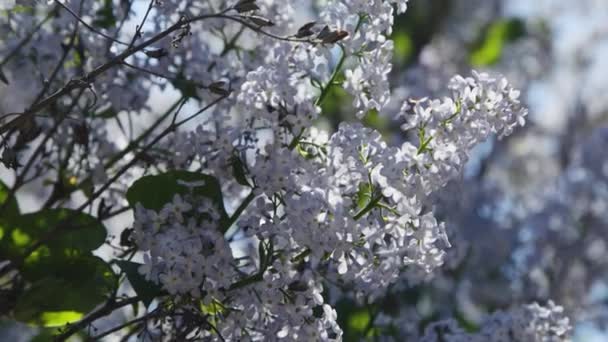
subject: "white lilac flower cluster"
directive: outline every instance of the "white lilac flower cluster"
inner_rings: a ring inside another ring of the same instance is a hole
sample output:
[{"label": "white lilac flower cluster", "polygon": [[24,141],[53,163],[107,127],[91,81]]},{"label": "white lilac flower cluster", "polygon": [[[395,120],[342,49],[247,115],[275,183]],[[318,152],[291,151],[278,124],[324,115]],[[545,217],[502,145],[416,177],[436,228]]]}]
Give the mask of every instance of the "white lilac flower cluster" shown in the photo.
[{"label": "white lilac flower cluster", "polygon": [[[443,264],[444,249],[449,246],[444,228],[424,206],[429,205],[428,196],[458,174],[470,148],[493,133],[507,134],[527,113],[518,105],[516,93],[500,78],[493,79],[484,74],[475,74],[475,78],[456,77],[451,84],[455,97],[442,100],[449,106],[433,100],[427,109],[418,102],[406,124],[416,128],[422,137],[418,146],[407,142],[400,147],[388,146],[379,133],[360,124],[345,124],[325,142],[317,140],[316,147],[325,154],[309,162],[300,152],[268,143],[249,167],[258,198],[238,224],[246,235],[259,239],[261,245],[272,243],[274,250],[281,251],[281,258],[268,265],[260,265],[251,276],[261,275],[253,284],[232,290],[229,300],[222,303],[250,316],[228,315],[220,328],[227,336],[240,330],[233,326],[251,321],[257,329],[242,328],[241,334],[262,331],[259,336],[299,336],[303,334],[324,332],[327,339],[340,337],[339,330],[321,295],[320,282],[323,278],[354,287],[360,295],[378,296],[409,267],[419,267],[427,273]],[[158,214],[140,209],[137,216],[136,242],[141,249],[151,251],[145,265],[150,278],[159,275],[158,280],[171,293],[188,294],[203,297],[205,301],[226,300],[225,292],[238,283],[238,274],[225,271],[237,264],[231,259],[230,249],[213,222],[185,221],[183,213],[197,208],[178,197]],[[458,153],[458,158],[440,158],[442,151]],[[324,314],[317,317],[312,313],[316,307],[324,309]],[[438,172],[447,168],[446,164],[454,171]],[[306,134],[301,143],[308,143]],[[465,123],[476,123],[470,128]],[[202,269],[199,265],[212,265]]]},{"label": "white lilac flower cluster", "polygon": [[356,114],[360,119],[370,110],[381,110],[387,105],[390,98],[390,93],[388,75],[392,68],[391,62],[393,47],[393,42],[386,36],[391,35],[396,5],[397,14],[405,12],[407,8],[407,1],[391,1],[375,0],[371,1],[350,0],[346,1],[331,1],[321,16],[326,22],[335,24],[338,28],[353,34],[343,46],[343,56],[349,56],[356,57],[356,63],[346,68],[345,73],[344,89],[350,93],[354,98],[353,106],[358,110]]},{"label": "white lilac flower cluster", "polygon": [[520,104],[519,97],[520,93],[511,87],[504,77],[494,77],[484,73],[473,72],[473,77],[456,76],[450,80],[449,87],[452,92],[452,97],[447,97],[442,100],[433,100],[423,99],[415,103],[411,111],[407,103],[401,112],[407,121],[401,128],[405,130],[418,129],[419,149],[426,153],[419,153],[416,157],[421,175],[419,181],[424,184],[424,192],[427,194],[445,185],[447,181],[459,174],[468,158],[468,152],[476,144],[486,139],[492,134],[497,134],[499,138],[510,134],[516,126],[524,126],[527,110]]},{"label": "white lilac flower cluster", "polygon": [[[176,195],[171,202],[165,205],[160,211],[148,210],[137,204],[133,240],[144,253],[144,263],[139,270],[148,280],[160,284],[169,294],[200,299],[204,305],[224,308],[217,314],[222,321],[218,328],[222,336],[231,340],[250,338],[254,340],[264,340],[272,335],[279,339],[296,340],[340,340],[341,330],[337,324],[335,310],[325,303],[322,294],[323,288],[319,278],[315,277],[312,270],[287,259],[270,259],[271,265],[260,265],[266,269],[256,269],[254,274],[243,278],[243,271],[238,271],[239,265],[233,257],[231,248],[219,230],[219,214],[210,199]],[[264,264],[268,255],[260,255]]]},{"label": "white lilac flower cluster", "polygon": [[342,336],[342,331],[338,324],[336,311],[329,305],[325,303],[322,295],[323,286],[319,278],[315,276],[313,270],[293,263],[289,260],[276,260],[262,276],[262,280],[249,286],[236,289],[230,293],[235,299],[229,303],[232,313],[224,318],[220,327],[222,336],[230,340],[237,340],[245,338],[256,341],[262,341],[270,339],[293,341],[340,341]]},{"label": "white lilac flower cluster", "polygon": [[165,290],[172,294],[189,294],[196,297],[203,297],[210,300],[220,298],[216,291],[222,288],[228,288],[238,277],[233,267],[235,264],[230,247],[219,230],[219,213],[210,198],[194,198],[190,195],[183,196],[175,194],[172,202],[167,204],[158,212],[146,209],[138,203],[135,211],[134,240],[140,250],[145,252],[144,257],[145,263],[139,271],[149,280],[161,284]]},{"label": "white lilac flower cluster", "polygon": [[[258,240],[261,247],[272,245],[272,252],[281,251],[272,262],[265,265],[260,259],[254,273],[247,272],[248,277],[259,277],[254,283],[237,289],[235,293],[257,292],[257,296],[246,295],[248,302],[234,294],[225,304],[251,314],[246,321],[261,320],[255,324],[276,336],[307,331],[329,331],[327,338],[340,336],[329,314],[317,317],[310,313],[316,307],[324,307],[320,285],[323,278],[355,290],[358,298],[372,301],[405,273],[413,284],[444,263],[445,249],[450,246],[443,223],[438,222],[431,210],[433,203],[430,195],[459,174],[471,148],[494,133],[500,136],[508,135],[515,126],[523,123],[526,112],[518,102],[518,95],[504,79],[476,73],[471,78],[455,77],[450,83],[452,98],[418,102],[410,113],[402,112],[397,118],[406,119],[403,129],[415,131],[419,139],[417,145],[407,142],[399,146],[389,146],[378,132],[361,124],[344,124],[326,140],[304,134],[297,146],[311,147],[290,149],[283,133],[276,133],[277,141],[253,144],[256,158],[246,163],[256,200],[237,223],[244,235]],[[201,128],[189,136],[192,146],[200,146],[205,152],[196,154],[204,165],[216,156],[215,149],[221,149],[220,154],[232,155],[234,136],[218,147],[217,133],[200,134],[205,128]],[[302,282],[302,271],[306,275],[307,291],[295,291],[293,286]],[[226,332],[235,331],[232,323],[225,323],[231,328],[219,327]],[[232,126],[226,133],[239,132],[238,126]],[[219,286],[225,290],[234,286],[227,282]],[[237,314],[226,317],[226,322],[239,318]],[[217,293],[213,299],[220,300],[225,297]],[[268,116],[262,119],[267,123],[274,119]],[[256,132],[242,128],[249,136]],[[291,317],[288,323],[278,318]],[[257,303],[257,309],[253,309],[251,301]],[[259,101],[273,101],[268,97]]]},{"label": "white lilac flower cluster", "polygon": [[426,328],[425,333],[419,340],[423,342],[435,342],[439,341],[458,342],[480,342],[484,341],[497,342],[505,341],[522,342],[556,342],[569,340],[569,332],[572,328],[568,319],[565,315],[563,308],[549,301],[546,306],[542,306],[537,303],[527,305],[504,312],[499,311],[485,318],[481,324],[477,332],[471,333],[460,327],[457,321],[451,320],[436,322],[431,324]]}]

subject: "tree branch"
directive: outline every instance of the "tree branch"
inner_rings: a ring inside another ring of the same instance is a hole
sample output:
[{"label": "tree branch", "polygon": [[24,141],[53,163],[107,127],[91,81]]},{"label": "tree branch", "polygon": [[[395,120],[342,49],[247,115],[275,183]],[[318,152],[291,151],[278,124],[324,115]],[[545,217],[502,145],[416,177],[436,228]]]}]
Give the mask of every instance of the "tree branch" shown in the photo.
[{"label": "tree branch", "polygon": [[81,320],[73,324],[68,325],[68,329],[61,333],[54,338],[54,341],[58,342],[67,340],[71,336],[81,330],[85,328],[96,320],[100,318],[104,317],[110,314],[115,310],[121,308],[125,306],[130,305],[137,303],[140,299],[137,297],[133,297],[117,302],[112,300],[108,300],[102,307],[97,310],[92,312],[86,316]]}]

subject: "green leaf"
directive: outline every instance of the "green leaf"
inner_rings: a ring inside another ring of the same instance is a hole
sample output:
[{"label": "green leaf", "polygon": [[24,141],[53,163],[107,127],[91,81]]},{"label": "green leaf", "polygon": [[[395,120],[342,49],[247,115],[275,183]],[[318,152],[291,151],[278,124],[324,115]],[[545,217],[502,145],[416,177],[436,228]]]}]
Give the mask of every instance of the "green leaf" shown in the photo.
[{"label": "green leaf", "polygon": [[356,198],[357,199],[356,204],[357,202],[357,209],[361,210],[367,206],[371,201],[372,197],[372,188],[370,184],[368,183],[360,183]]},{"label": "green leaf", "polygon": [[106,300],[114,293],[117,284],[116,277],[109,265],[99,258],[91,255],[81,255],[83,256],[59,258],[52,260],[47,259],[43,264],[48,267],[47,275],[33,282],[18,299],[14,314],[15,319],[28,323],[44,326],[61,326],[78,320],[84,315]]},{"label": "green leaf", "polygon": [[147,308],[149,306],[153,299],[166,293],[159,285],[145,279],[145,277],[139,273],[138,268],[143,265],[137,263],[121,260],[123,261],[117,261],[117,264],[126,275],[134,290]]},{"label": "green leaf", "polygon": [[77,68],[82,67],[83,63],[83,59],[80,53],[74,53],[71,59],[65,61],[64,66],[64,68]]},{"label": "green leaf", "polygon": [[338,314],[338,323],[343,329],[344,336],[343,337],[343,341],[365,341],[374,336],[379,332],[373,325],[374,318],[370,312],[377,309],[373,306],[362,306],[349,299],[341,299],[336,304],[336,310]]},{"label": "green leaf", "polygon": [[[205,174],[185,171],[172,171],[159,175],[145,176],[137,180],[128,190],[126,196],[129,203],[133,208],[137,202],[147,209],[158,211],[166,204],[172,201],[174,196],[177,194],[183,195],[191,192],[194,195],[206,197],[213,201],[220,214],[220,225],[223,232],[228,229],[229,219],[224,207],[223,198],[220,185],[216,178]],[[203,182],[203,185],[189,188],[179,182]]]},{"label": "green leaf", "polygon": [[86,178],[84,182],[81,184],[80,188],[85,196],[89,199],[91,198],[93,194],[95,189],[94,184],[92,178]]},{"label": "green leaf", "polygon": [[10,257],[19,256],[37,241],[51,233],[55,233],[45,245],[54,252],[66,254],[91,251],[101,246],[105,241],[107,232],[102,223],[92,216],[69,209],[48,209],[7,219],[0,223],[4,232],[0,238],[0,255],[6,255]]},{"label": "green leaf", "polygon": [[117,22],[115,15],[114,17],[113,9],[112,0],[104,0],[103,7],[96,11],[95,15],[95,19],[93,21],[93,26],[109,29],[115,26]]},{"label": "green leaf", "polygon": [[[323,117],[328,120],[329,124],[333,127],[337,127],[352,111],[350,110],[353,98],[342,86],[331,86],[326,90],[327,94],[321,105],[321,112],[323,113]],[[337,79],[343,79],[342,75],[338,75]]]},{"label": "green leaf", "polygon": [[370,322],[370,314],[368,310],[360,309],[353,312],[349,315],[348,322],[348,328],[353,331],[359,333],[363,333],[367,327]]},{"label": "green leaf", "polygon": [[404,63],[409,61],[414,51],[412,39],[409,33],[404,31],[395,31],[392,37],[394,44],[394,58],[399,62]]},{"label": "green leaf", "polygon": [[244,186],[251,187],[248,180],[247,179],[246,175],[247,173],[244,165],[240,158],[237,156],[233,156],[231,163],[233,171],[233,175],[235,179],[239,184]]},{"label": "green leaf", "polygon": [[90,258],[97,258],[87,251],[71,250],[55,250],[51,249],[47,246],[42,246],[27,257],[20,268],[21,274],[25,280],[33,282],[37,281],[50,275],[58,277],[62,279],[72,279],[77,280],[88,273],[93,274],[98,265],[96,260]]},{"label": "green leaf", "polygon": [[523,22],[518,19],[503,19],[495,22],[488,26],[476,45],[470,55],[470,62],[475,66],[488,66],[494,64],[499,61],[504,47],[507,43],[515,41],[525,34],[525,28]]},{"label": "green leaf", "polygon": [[8,215],[15,216],[19,215],[20,210],[19,209],[19,205],[14,195],[6,205],[5,204],[10,190],[4,183],[0,181],[0,206],[5,206],[2,213],[2,216]]},{"label": "green leaf", "polygon": [[187,79],[180,73],[177,78],[176,78],[171,82],[174,87],[175,88],[180,91],[185,98],[194,98],[200,100],[200,98],[197,93],[198,85],[194,81]]},{"label": "green leaf", "polygon": [[389,127],[390,121],[386,117],[381,115],[376,109],[370,109],[366,114],[363,119],[363,123],[368,127],[370,127],[382,133]]},{"label": "green leaf", "polygon": [[110,106],[98,112],[94,113],[91,112],[87,113],[88,116],[96,118],[103,118],[108,119],[116,117],[119,113],[120,112],[116,110],[112,107]]},{"label": "green leaf", "polygon": [[8,11],[12,12],[10,13],[19,14],[30,14],[30,15],[35,13],[35,8],[32,6],[17,4],[14,7]]}]

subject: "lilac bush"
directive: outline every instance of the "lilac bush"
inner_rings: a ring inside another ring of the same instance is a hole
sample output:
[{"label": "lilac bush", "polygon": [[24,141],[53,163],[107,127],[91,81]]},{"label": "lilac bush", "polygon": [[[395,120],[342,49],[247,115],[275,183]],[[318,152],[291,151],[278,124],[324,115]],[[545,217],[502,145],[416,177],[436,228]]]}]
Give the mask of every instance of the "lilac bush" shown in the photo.
[{"label": "lilac bush", "polygon": [[[35,326],[42,335],[61,342],[80,333],[95,340],[117,335],[125,340],[260,341],[272,340],[331,341],[352,340],[355,329],[362,339],[389,341],[568,341],[573,325],[593,308],[580,303],[603,268],[606,168],[593,146],[605,145],[606,131],[598,130],[566,154],[571,158],[544,195],[511,194],[514,184],[499,182],[489,157],[480,158],[479,148],[505,149],[531,130],[521,91],[496,69],[514,77],[526,92],[534,77],[518,75],[505,61],[493,71],[463,58],[462,51],[450,44],[468,39],[465,28],[436,33],[437,39],[426,42],[410,67],[396,74],[393,63],[399,41],[393,30],[412,4],[405,0],[283,0],[153,0],[142,2],[126,0],[3,1],[0,23],[0,147],[3,172],[0,193],[0,313],[10,319]],[[459,0],[446,22],[461,22],[471,2]],[[347,118],[326,109],[337,92],[349,99],[340,104]],[[33,191],[40,199],[36,207],[24,208],[20,195]],[[369,122],[375,116],[391,124],[383,130]],[[364,325],[358,327],[354,313],[365,307]],[[468,172],[472,162],[481,164],[477,175]],[[345,302],[357,310],[340,310]],[[422,310],[425,299],[434,310]],[[505,153],[504,163],[510,162],[513,154]],[[169,103],[165,112],[154,106]],[[538,44],[532,34],[526,44]]]}]

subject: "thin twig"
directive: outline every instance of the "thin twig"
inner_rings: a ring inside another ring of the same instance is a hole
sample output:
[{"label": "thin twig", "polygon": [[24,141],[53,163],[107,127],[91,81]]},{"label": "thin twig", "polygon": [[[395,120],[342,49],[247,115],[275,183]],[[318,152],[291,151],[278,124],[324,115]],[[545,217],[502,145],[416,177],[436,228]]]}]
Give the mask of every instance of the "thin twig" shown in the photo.
[{"label": "thin twig", "polygon": [[318,42],[313,39],[302,39],[287,37],[282,37],[268,32],[253,24],[248,22],[242,18],[224,14],[229,10],[226,10],[222,12],[214,14],[206,14],[187,19],[183,18],[162,32],[142,43],[136,46],[127,49],[106,63],[101,65],[83,77],[69,82],[62,88],[45,99],[34,105],[25,111],[19,116],[0,128],[0,135],[12,128],[17,126],[28,117],[36,113],[56,101],[61,97],[75,89],[86,87],[102,74],[117,65],[121,64],[125,59],[157,42],[178,30],[191,23],[208,19],[228,19],[239,23],[258,33],[275,39],[292,42],[303,42],[316,44]]},{"label": "thin twig", "polygon": [[72,215],[70,215],[49,230],[50,231],[40,239],[34,243],[21,255],[19,259],[11,261],[13,268],[19,267],[25,259],[44,244],[47,243],[60,235],[60,227],[63,222],[68,222],[90,205],[100,196],[117,180],[140,160],[147,150],[153,146],[161,140],[167,135],[175,131],[180,126],[187,122],[189,120],[204,112],[226,98],[228,96],[222,96],[207,105],[186,119],[171,125],[167,128],[143,148],[130,162],[125,165],[103,185],[88,198],[88,200],[77,208]]},{"label": "thin twig", "polygon": [[[55,79],[59,74],[63,67],[65,61],[70,52],[73,48],[76,41],[77,34],[78,34],[79,25],[80,24],[76,23],[73,30],[68,43],[64,50],[62,55],[55,66],[49,78],[45,80],[43,88],[41,90],[35,98],[33,102],[34,104],[41,100],[46,93],[50,88],[52,84]],[[81,0],[79,9],[79,13],[81,13],[84,1],[85,0]],[[74,14],[77,18],[78,18],[78,14]]]},{"label": "thin twig", "polygon": [[80,97],[84,93],[84,89],[81,89],[70,106],[65,112],[66,114],[57,119],[53,126],[47,133],[40,144],[36,148],[29,158],[24,167],[17,176],[14,184],[9,191],[3,204],[0,205],[0,214],[4,211],[10,201],[15,195],[18,189],[24,184],[26,184],[25,178],[26,180],[27,173],[34,164],[37,158],[43,151],[48,141],[59,128],[61,124],[76,105]]},{"label": "thin twig", "polygon": [[121,308],[125,306],[135,304],[141,300],[137,297],[133,297],[117,302],[112,300],[108,300],[102,307],[92,312],[76,323],[70,324],[66,330],[55,337],[53,341],[64,341],[74,334],[81,330],[85,328],[98,319],[106,316],[110,314],[117,309]]},{"label": "thin twig", "polygon": [[[166,120],[169,116],[178,106],[184,99],[183,97],[178,100],[149,127],[141,134],[134,140],[129,143],[124,149],[104,164],[104,169],[108,170],[129,153],[133,150],[159,126],[162,122]],[[91,176],[88,176],[72,189],[73,188],[66,190],[69,192],[65,195],[67,196],[78,189],[82,188],[83,185],[91,181]]]},{"label": "thin twig", "polygon": [[96,29],[87,23],[77,14],[74,11],[64,4],[59,0],[55,0],[55,4],[56,3],[67,11],[76,19],[81,23],[88,29],[94,33],[95,33],[115,43],[127,46],[130,44],[121,41],[102,32]]},{"label": "thin twig", "polygon": [[93,340],[98,341],[107,336],[113,333],[121,330],[131,325],[141,322],[146,321],[156,316],[160,316],[164,311],[157,309],[143,316],[124,323],[108,330],[100,334],[96,335],[91,339],[88,340]]},{"label": "thin twig", "polygon": [[[137,66],[129,63],[123,60],[122,64],[128,67],[141,72],[150,74],[151,75],[171,81],[177,81],[180,79],[176,76],[174,76],[164,75],[160,73]],[[186,81],[190,82],[199,88],[206,89],[210,88],[208,86],[189,79],[186,79]]]},{"label": "thin twig", "polygon": [[210,108],[210,107],[214,106],[222,100],[228,97],[230,95],[224,95],[213,101],[209,104],[193,114],[192,114],[184,119],[176,123],[175,124],[176,127],[182,126],[184,124],[198,116]]},{"label": "thin twig", "polygon": [[303,43],[319,43],[313,39],[305,38],[296,38],[292,36],[280,36],[269,32],[264,30],[259,26],[250,22],[246,21],[246,17],[242,17],[230,15],[221,14],[217,17],[222,18],[234,21],[248,28],[253,31],[277,40],[290,42]]},{"label": "thin twig", "polygon": [[141,35],[141,32],[150,12],[154,5],[155,0],[150,0],[150,3],[140,24],[137,26],[136,31],[132,39],[132,40],[128,46],[130,48],[134,45],[137,40]]}]

